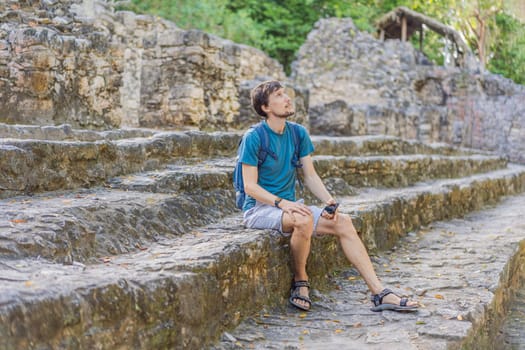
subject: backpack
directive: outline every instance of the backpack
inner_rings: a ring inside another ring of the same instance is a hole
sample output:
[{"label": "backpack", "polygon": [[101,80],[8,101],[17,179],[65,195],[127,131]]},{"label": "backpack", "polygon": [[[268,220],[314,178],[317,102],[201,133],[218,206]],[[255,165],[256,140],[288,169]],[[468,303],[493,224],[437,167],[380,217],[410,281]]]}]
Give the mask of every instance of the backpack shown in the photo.
[{"label": "backpack", "polygon": [[[258,167],[259,169],[266,159],[268,155],[277,160],[277,155],[272,151],[270,149],[270,142],[268,132],[265,128],[262,121],[261,122],[250,127],[257,132],[257,133],[261,142],[257,155],[258,161]],[[246,198],[242,173],[242,164],[240,161],[240,146],[237,153],[236,163],[233,175],[233,183],[236,194],[236,206],[238,209],[242,209]],[[300,136],[299,125],[295,123],[286,121],[286,124],[291,128],[293,137],[294,147],[294,152],[292,158],[292,166],[296,168],[301,168],[302,166],[300,159]],[[239,147],[244,138],[239,142]]]}]

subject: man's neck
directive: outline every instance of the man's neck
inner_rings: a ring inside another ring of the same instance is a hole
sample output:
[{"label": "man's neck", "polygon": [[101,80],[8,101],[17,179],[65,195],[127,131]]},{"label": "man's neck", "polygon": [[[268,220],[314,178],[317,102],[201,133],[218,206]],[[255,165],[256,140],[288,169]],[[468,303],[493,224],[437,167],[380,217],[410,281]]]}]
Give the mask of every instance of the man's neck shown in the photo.
[{"label": "man's neck", "polygon": [[283,133],[285,128],[286,118],[281,118],[271,115],[265,120],[270,128],[275,132],[279,134]]}]

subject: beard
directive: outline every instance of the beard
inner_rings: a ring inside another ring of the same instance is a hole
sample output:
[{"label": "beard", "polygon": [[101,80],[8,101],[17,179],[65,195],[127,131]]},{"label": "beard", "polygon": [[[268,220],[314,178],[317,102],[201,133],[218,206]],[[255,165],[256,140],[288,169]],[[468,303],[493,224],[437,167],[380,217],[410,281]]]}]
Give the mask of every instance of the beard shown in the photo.
[{"label": "beard", "polygon": [[295,111],[294,110],[280,114],[275,114],[276,117],[283,119],[285,119],[295,114]]}]

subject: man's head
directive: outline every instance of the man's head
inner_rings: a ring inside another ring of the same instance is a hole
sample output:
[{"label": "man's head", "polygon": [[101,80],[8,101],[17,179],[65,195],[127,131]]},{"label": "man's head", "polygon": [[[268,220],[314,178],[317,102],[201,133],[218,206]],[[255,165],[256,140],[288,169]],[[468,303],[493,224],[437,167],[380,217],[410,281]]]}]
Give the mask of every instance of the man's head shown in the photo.
[{"label": "man's head", "polygon": [[294,107],[291,100],[284,90],[284,88],[280,82],[275,80],[273,81],[266,81],[256,86],[251,93],[251,99],[252,105],[257,114],[267,119],[269,113],[280,118],[285,118],[294,114],[295,112]]}]

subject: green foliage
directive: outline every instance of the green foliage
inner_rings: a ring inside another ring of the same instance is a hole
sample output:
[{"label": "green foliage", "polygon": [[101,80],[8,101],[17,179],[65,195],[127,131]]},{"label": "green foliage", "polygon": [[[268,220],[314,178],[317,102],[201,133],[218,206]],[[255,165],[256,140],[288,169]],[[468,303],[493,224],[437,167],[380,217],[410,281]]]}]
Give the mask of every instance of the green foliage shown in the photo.
[{"label": "green foliage", "polygon": [[349,17],[353,19],[355,25],[362,31],[375,32],[376,30],[373,20],[376,19],[384,13],[379,5],[380,1],[369,0],[367,1],[363,0],[359,1],[347,1],[329,0],[325,1],[326,13],[325,17],[331,16],[341,18]]},{"label": "green foliage", "polygon": [[525,84],[525,25],[510,15],[505,13],[499,13],[496,18],[496,23],[500,33],[499,38],[494,44],[492,50],[493,56],[489,62],[488,68],[495,73],[501,74],[511,79],[520,84]]},{"label": "green foliage", "polygon": [[147,13],[160,16],[172,21],[181,28],[186,29],[199,29],[231,40],[236,42],[258,47],[257,43],[262,41],[264,33],[264,28],[258,23],[253,20],[248,12],[244,10],[233,12],[228,9],[230,1],[226,0],[201,0],[197,1],[191,0],[131,0],[130,4],[120,8],[133,11],[139,13]]},{"label": "green foliage", "polygon": [[295,53],[304,41],[308,33],[323,11],[322,5],[322,1],[304,0],[289,0],[284,2],[276,0],[260,1],[250,0],[244,1],[232,0],[228,7],[233,12],[246,11],[249,16],[262,27],[262,40],[255,45],[282,63],[285,69],[289,71],[289,67],[295,56]]},{"label": "green foliage", "polygon": [[[283,64],[286,72],[290,74],[290,64],[295,59],[295,55],[318,19],[329,17],[351,17],[360,30],[375,33],[375,21],[385,13],[399,6],[404,6],[429,16],[463,31],[474,52],[478,50],[476,38],[466,30],[474,25],[473,13],[476,9],[487,12],[493,10],[494,0],[304,0],[158,0],[131,0],[126,9],[141,13],[150,13],[173,21],[180,27],[186,29],[195,28],[241,43],[259,48]],[[521,83],[525,83],[525,31],[523,23],[505,13],[496,11],[489,19],[490,41],[486,44],[487,68]],[[424,36],[423,51],[435,64],[443,64],[444,58],[445,40],[434,32],[426,30]],[[417,34],[411,39],[414,46],[419,48],[419,38]]]}]

